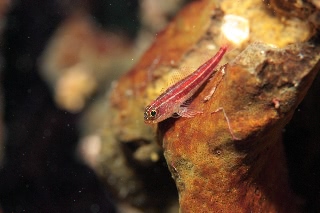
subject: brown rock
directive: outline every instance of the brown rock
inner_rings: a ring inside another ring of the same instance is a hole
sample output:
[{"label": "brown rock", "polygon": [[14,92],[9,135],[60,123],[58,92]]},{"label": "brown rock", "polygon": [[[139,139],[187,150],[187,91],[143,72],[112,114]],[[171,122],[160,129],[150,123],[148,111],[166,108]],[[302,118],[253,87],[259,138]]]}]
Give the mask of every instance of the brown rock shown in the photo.
[{"label": "brown rock", "polygon": [[[163,144],[165,151],[165,156],[175,179],[179,191],[181,212],[249,212],[298,212],[301,201],[294,196],[289,186],[285,159],[281,137],[283,127],[290,119],[295,109],[311,84],[314,77],[319,69],[320,49],[308,44],[293,45],[281,50],[261,44],[256,43],[251,45],[227,66],[227,75],[218,88],[214,96],[207,103],[203,103],[203,97],[213,86],[211,81],[192,103],[193,107],[203,108],[204,113],[191,119],[183,118],[176,120],[170,120],[158,126],[164,133]],[[242,139],[238,141],[233,141],[225,119],[222,113],[210,114],[219,107],[224,107],[235,135]]]},{"label": "brown rock", "polygon": [[[97,158],[95,169],[119,196],[121,200],[126,200],[146,211],[145,206],[167,205],[174,197],[170,187],[166,187],[165,175],[159,173],[155,178],[154,174],[142,172],[155,168],[161,158],[161,151],[156,143],[163,145],[166,159],[177,186],[179,193],[181,212],[295,212],[303,201],[294,195],[289,186],[286,165],[281,138],[282,128],[290,119],[297,105],[301,101],[318,69],[319,48],[306,43],[286,47],[291,43],[300,43],[309,39],[315,33],[311,26],[303,20],[288,17],[280,19],[269,12],[261,0],[245,0],[238,4],[231,0],[221,1],[221,5],[216,5],[216,1],[200,0],[188,4],[165,30],[157,36],[156,41],[136,65],[114,85],[108,104],[103,105],[104,111],[97,118],[104,121],[100,128],[101,150]],[[241,47],[226,55],[223,63],[229,62],[226,69],[226,75],[211,98],[204,103],[205,99],[217,82],[214,78],[195,97],[190,107],[203,110],[204,114],[189,118],[169,119],[157,125],[148,126],[143,123],[143,110],[150,101],[157,97],[173,78],[175,72],[193,71],[199,66],[219,48],[218,40],[222,18],[226,13],[241,16],[250,22],[250,36],[247,43],[258,40],[264,43],[252,43],[240,56]],[[211,113],[223,106],[230,121],[231,129],[240,140],[233,141],[223,112]],[[279,49],[265,44],[273,44],[286,49]],[[157,193],[151,190],[150,183],[157,189]],[[156,179],[157,183],[151,182]]]}]

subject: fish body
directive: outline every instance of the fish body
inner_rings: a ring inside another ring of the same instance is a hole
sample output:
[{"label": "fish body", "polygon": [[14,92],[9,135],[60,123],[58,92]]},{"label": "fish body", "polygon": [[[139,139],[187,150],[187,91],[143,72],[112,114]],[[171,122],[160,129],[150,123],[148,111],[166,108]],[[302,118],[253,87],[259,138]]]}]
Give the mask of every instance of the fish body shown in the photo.
[{"label": "fish body", "polygon": [[182,117],[192,117],[197,114],[202,112],[189,109],[187,107],[184,103],[194,95],[199,89],[210,77],[213,73],[216,67],[223,57],[227,50],[227,46],[222,46],[214,56],[202,65],[195,71],[183,79],[176,83],[171,86],[165,91],[155,100],[149,105],[145,108],[144,115],[144,119],[145,123],[157,123],[162,121],[176,114]]}]

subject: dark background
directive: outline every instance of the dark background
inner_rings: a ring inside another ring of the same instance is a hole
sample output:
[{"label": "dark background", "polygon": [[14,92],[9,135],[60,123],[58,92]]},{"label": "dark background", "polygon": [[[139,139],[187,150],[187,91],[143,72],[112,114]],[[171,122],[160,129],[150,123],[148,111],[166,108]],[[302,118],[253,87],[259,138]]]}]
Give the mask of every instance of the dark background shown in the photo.
[{"label": "dark background", "polygon": [[4,94],[4,119],[6,130],[5,150],[6,156],[4,166],[0,171],[0,205],[5,212],[100,212],[116,212],[109,194],[98,180],[93,171],[76,159],[74,154],[78,139],[77,123],[81,114],[71,114],[56,108],[49,88],[39,75],[38,66],[38,59],[47,44],[48,40],[59,24],[74,8],[89,8],[96,21],[100,23],[102,27],[107,27],[115,29],[124,29],[129,35],[134,36],[137,28],[137,1],[130,1],[84,1],[33,0],[13,1],[12,7],[7,17],[7,21],[1,44],[1,54],[3,58],[1,66],[2,89]]}]

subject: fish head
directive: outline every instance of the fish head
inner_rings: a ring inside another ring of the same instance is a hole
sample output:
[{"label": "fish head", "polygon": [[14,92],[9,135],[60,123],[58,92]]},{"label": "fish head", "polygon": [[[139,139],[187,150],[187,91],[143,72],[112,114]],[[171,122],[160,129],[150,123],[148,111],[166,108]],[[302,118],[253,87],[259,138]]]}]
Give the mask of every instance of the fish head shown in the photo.
[{"label": "fish head", "polygon": [[160,114],[158,108],[157,108],[153,106],[149,105],[145,108],[144,115],[144,119],[145,123],[156,123],[160,122],[159,120]]}]

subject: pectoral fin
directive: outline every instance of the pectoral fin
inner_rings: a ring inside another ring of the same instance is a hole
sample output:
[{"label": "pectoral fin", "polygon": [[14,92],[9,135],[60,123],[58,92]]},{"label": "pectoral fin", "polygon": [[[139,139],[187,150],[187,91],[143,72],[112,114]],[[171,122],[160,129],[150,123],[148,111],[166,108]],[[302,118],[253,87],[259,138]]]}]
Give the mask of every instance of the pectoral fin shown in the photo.
[{"label": "pectoral fin", "polygon": [[181,106],[178,111],[177,114],[181,116],[182,117],[189,117],[187,118],[193,117],[198,114],[202,114],[203,112],[199,110],[191,109],[193,108]]}]

